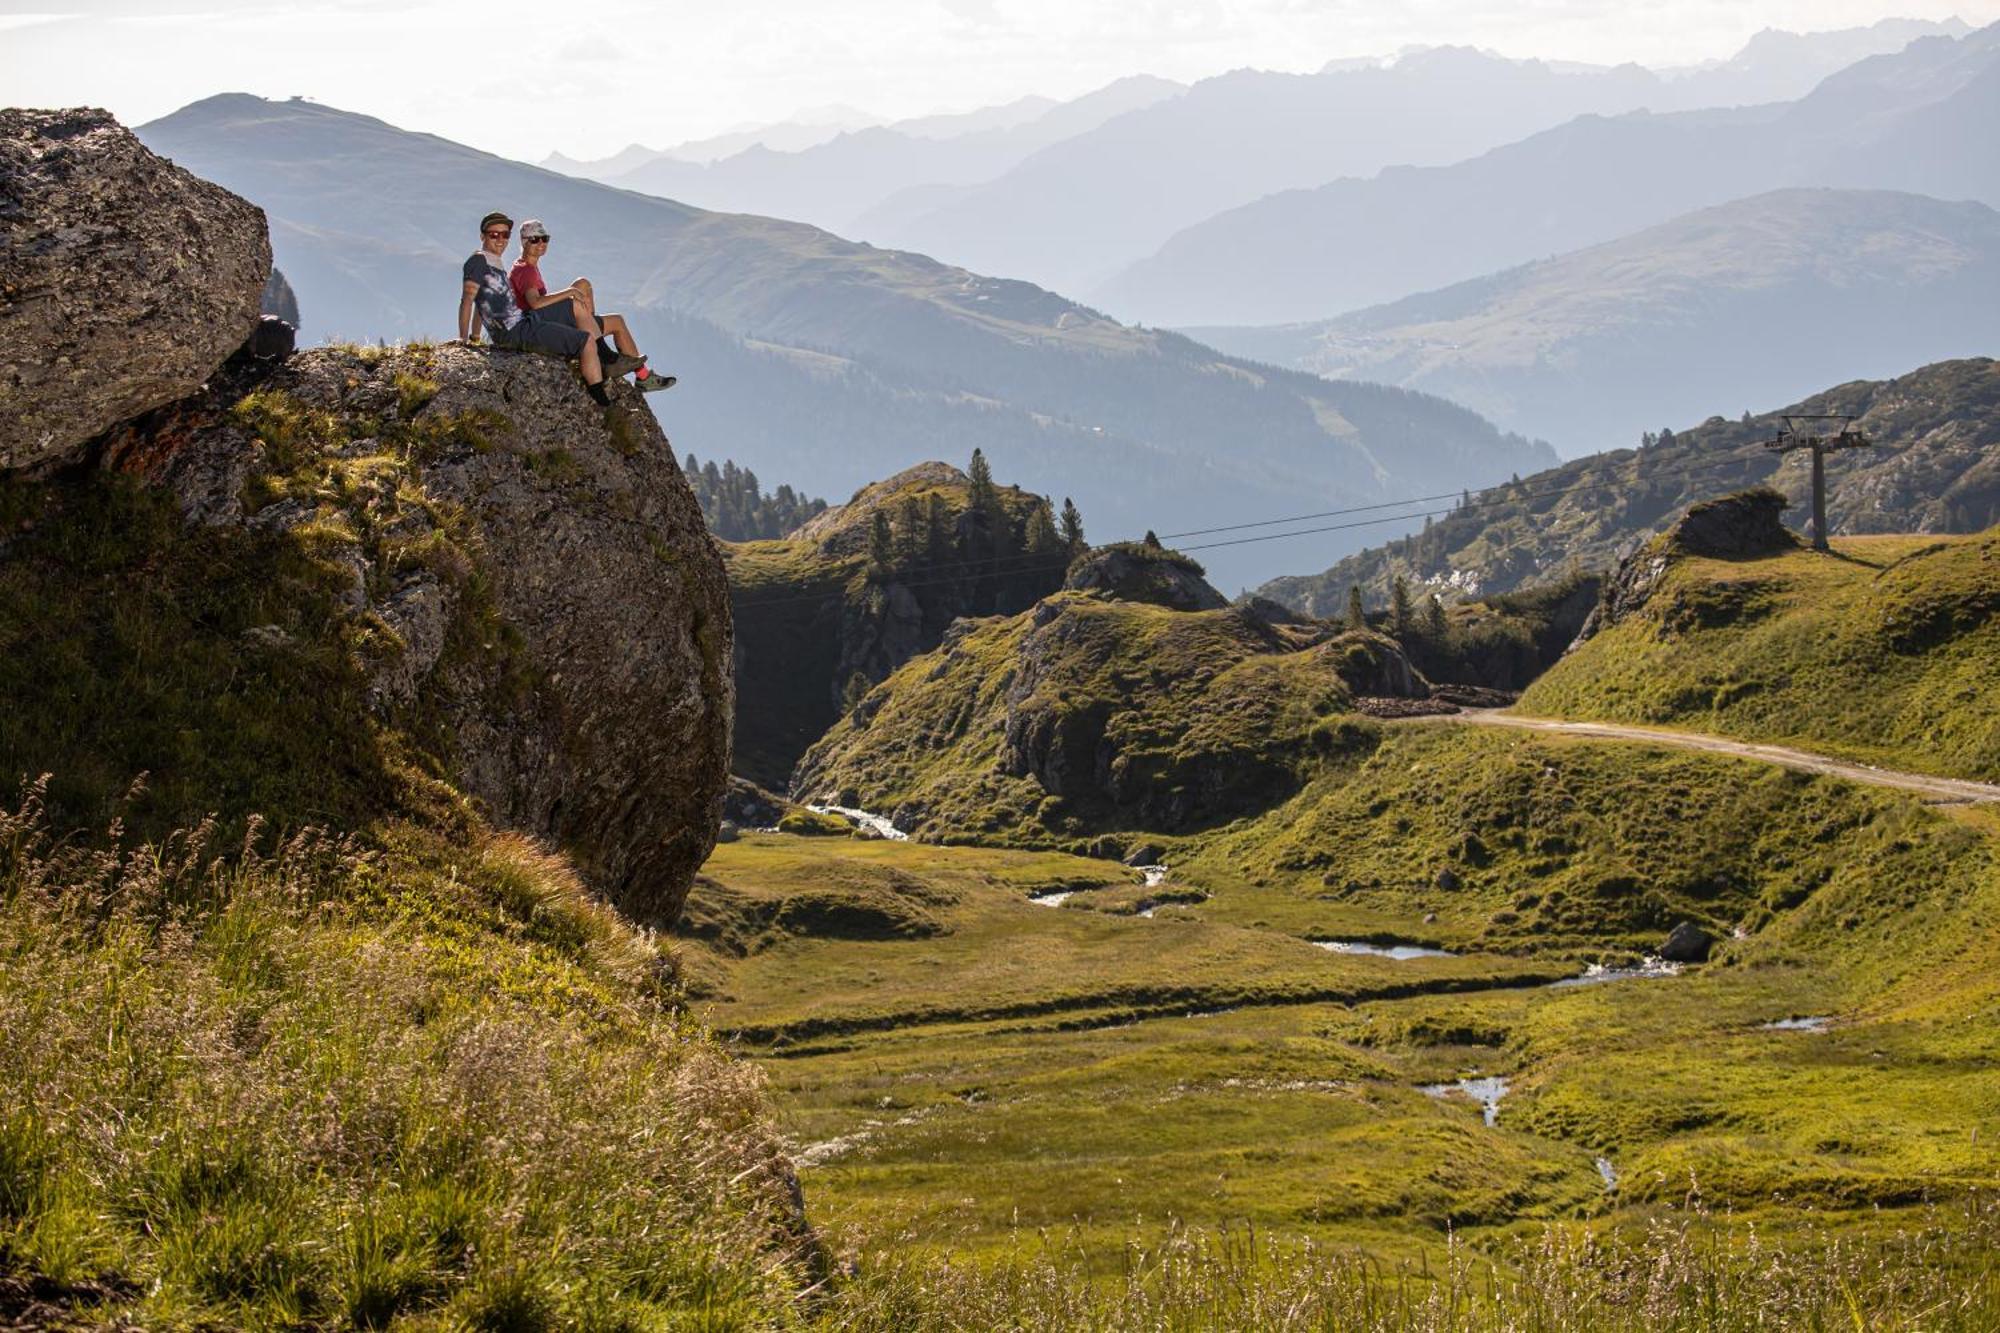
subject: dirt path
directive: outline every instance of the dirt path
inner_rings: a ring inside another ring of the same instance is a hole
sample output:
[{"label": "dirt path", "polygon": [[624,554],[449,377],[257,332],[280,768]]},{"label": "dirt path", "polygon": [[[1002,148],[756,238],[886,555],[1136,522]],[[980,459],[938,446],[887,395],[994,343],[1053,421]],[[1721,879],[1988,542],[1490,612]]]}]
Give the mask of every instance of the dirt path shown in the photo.
[{"label": "dirt path", "polygon": [[1931,803],[1969,803],[2000,802],[2000,785],[1892,770],[1778,746],[1750,743],[1702,733],[1626,725],[1536,718],[1493,709],[1468,709],[1460,713],[1408,719],[1409,723],[1450,723],[1493,726],[1662,745],[1756,759],[1798,770],[1840,777],[1851,781],[1915,792]]}]

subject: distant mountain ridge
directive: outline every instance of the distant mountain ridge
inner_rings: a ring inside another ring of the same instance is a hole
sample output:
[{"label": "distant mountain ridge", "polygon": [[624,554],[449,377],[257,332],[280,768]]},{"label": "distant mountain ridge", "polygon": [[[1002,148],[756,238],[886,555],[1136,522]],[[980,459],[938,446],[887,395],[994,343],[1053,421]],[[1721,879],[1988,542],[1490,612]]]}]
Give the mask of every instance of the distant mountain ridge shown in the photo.
[{"label": "distant mountain ridge", "polygon": [[1586,116],[1447,167],[1401,167],[1264,198],[1181,231],[1151,256],[1095,289],[1096,300],[1126,317],[1168,325],[1263,324],[1320,319],[1605,241],[1698,208],[1786,186],[1887,189],[2000,205],[2000,155],[1992,151],[1991,126],[2000,122],[2000,23],[1959,38],[1932,36],[1841,70],[1797,102],[1723,110]]},{"label": "distant mountain ridge", "polygon": [[794,147],[760,142],[713,161],[688,161],[668,153],[579,173],[613,185],[725,212],[752,213],[811,223],[847,235],[858,217],[907,191],[978,183],[1001,173],[1039,149],[1091,129],[1116,116],[1181,94],[1182,85],[1146,76],[1131,76],[1066,103],[1038,97],[965,115],[928,117],[885,125],[841,128],[822,141]]},{"label": "distant mountain ridge", "polygon": [[[1266,516],[1302,496],[1363,500],[1401,491],[1422,476],[1448,475],[1474,485],[1552,460],[1548,447],[1505,437],[1474,414],[1437,399],[1242,364],[1173,334],[1132,330],[1039,287],[985,278],[923,257],[847,242],[802,224],[714,213],[558,175],[321,105],[231,95],[205,100],[139,130],[146,143],[266,208],[280,265],[296,290],[308,337],[450,337],[463,258],[474,248],[478,214],[495,205],[547,222],[555,236],[548,276],[592,275],[603,306],[630,314],[656,364],[684,381],[655,407],[671,422],[677,448],[736,462],[815,494],[842,494],[936,452],[938,439],[983,448],[995,468],[1039,491],[1072,495],[1112,537]],[[1270,574],[1272,557],[1256,546],[1214,564],[1234,587]]]},{"label": "distant mountain ridge", "polygon": [[[1636,543],[1661,529],[1691,503],[1759,485],[1775,486],[1792,500],[1785,520],[1796,529],[1805,522],[1810,472],[1798,455],[1781,457],[1760,445],[1783,425],[1781,412],[1735,420],[1717,417],[1643,447],[1591,455],[1480,494],[1415,535],[1349,556],[1320,574],[1276,579],[1257,592],[1309,615],[1338,615],[1352,586],[1374,605],[1386,604],[1395,579],[1449,596],[1492,596],[1551,579],[1573,569],[1608,569]],[[1875,447],[1835,453],[1828,461],[1829,521],[1836,533],[1969,533],[2000,523],[2000,361],[1978,358],[1937,363],[1889,380],[1846,384],[1806,398],[1785,411],[1851,413]]]},{"label": "distant mountain ridge", "polygon": [[[1964,26],[1916,24],[1754,41],[1733,60],[1706,69],[1658,72],[1630,64],[1612,68],[1509,59],[1459,46],[1413,50],[1392,61],[1336,61],[1309,75],[1240,70],[1197,82],[1182,96],[1120,118],[1045,150],[989,184],[935,194],[924,210],[870,215],[855,223],[855,234],[881,244],[917,250],[972,267],[1085,294],[1121,316],[1155,323],[1248,322],[1325,317],[1346,306],[1323,306],[1272,317],[1205,314],[1138,302],[1105,281],[1152,254],[1179,231],[1279,191],[1311,188],[1400,166],[1449,164],[1560,124],[1576,116],[1747,104],[1802,96],[1827,74],[1870,52],[1898,50],[1914,35],[1961,32]],[[1407,283],[1371,299],[1389,299],[1437,282]]]},{"label": "distant mountain ridge", "polygon": [[1895,192],[1790,189],[1704,209],[1605,244],[1327,321],[1269,328],[1193,328],[1190,335],[1228,351],[1335,377],[1386,382],[1439,394],[1478,410],[1501,426],[1549,439],[1565,454],[1595,453],[1671,421],[1686,421],[1722,406],[1799,395],[1827,383],[1888,374],[1907,366],[2000,348],[2000,214],[1976,202],[1951,203]]}]

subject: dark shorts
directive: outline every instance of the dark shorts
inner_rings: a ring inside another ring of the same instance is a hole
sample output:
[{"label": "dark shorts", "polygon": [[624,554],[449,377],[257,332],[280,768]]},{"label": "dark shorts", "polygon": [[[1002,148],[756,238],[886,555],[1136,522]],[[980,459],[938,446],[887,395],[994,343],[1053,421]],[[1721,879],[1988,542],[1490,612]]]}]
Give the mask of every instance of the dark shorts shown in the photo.
[{"label": "dark shorts", "polygon": [[582,349],[589,341],[589,336],[571,324],[543,317],[550,306],[543,311],[529,312],[523,320],[510,329],[496,331],[493,335],[494,345],[513,350],[534,351],[573,359],[579,356]]},{"label": "dark shorts", "polygon": [[[578,327],[572,298],[563,298],[528,313],[530,318],[545,320],[573,328]],[[619,317],[615,315],[598,315],[597,321],[601,330],[605,320]]]}]

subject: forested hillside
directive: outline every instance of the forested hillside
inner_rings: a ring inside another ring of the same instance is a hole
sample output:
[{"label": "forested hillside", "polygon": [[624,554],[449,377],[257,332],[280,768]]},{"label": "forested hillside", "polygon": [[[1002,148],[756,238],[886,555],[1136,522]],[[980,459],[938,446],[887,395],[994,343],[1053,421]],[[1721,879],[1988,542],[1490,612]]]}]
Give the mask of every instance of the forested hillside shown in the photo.
[{"label": "forested hillside", "polygon": [[[1598,454],[1473,495],[1414,535],[1352,556],[1317,575],[1280,578],[1259,589],[1260,594],[1313,614],[1340,615],[1350,587],[1359,587],[1370,605],[1385,605],[1395,578],[1451,596],[1495,594],[1557,576],[1569,569],[1602,570],[1692,502],[1761,484],[1773,485],[1794,503],[1786,518],[1795,528],[1804,524],[1811,474],[1801,455],[1780,456],[1761,446],[1783,426],[1782,411],[1732,420],[1716,417],[1690,429],[1649,432],[1641,447]],[[1838,453],[1828,460],[1829,519],[1835,533],[1961,533],[2000,523],[2000,363],[1980,358],[1938,363],[1887,381],[1850,383],[1805,399],[1786,411],[1851,413],[1875,447]]]},{"label": "forested hillside", "polygon": [[683,470],[694,491],[711,533],[724,542],[780,538],[828,508],[824,499],[808,499],[797,494],[789,484],[780,484],[774,492],[764,493],[754,472],[727,459],[719,470],[712,459],[704,465],[690,451],[683,461]]}]

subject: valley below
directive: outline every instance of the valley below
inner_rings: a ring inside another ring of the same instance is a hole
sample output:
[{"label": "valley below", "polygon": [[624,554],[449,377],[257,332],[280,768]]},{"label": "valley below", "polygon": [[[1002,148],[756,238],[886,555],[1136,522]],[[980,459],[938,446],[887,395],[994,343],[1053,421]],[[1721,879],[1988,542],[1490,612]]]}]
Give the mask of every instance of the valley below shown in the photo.
[{"label": "valley below", "polygon": [[[1907,743],[1834,735],[1762,688],[1764,721],[1687,703],[1686,672],[1747,670],[1756,650],[1836,614],[1864,641],[1964,573],[1990,587],[1992,538],[1848,538],[1827,558],[1796,550],[1728,561],[1679,554],[1648,604],[1581,644],[1516,707],[1369,723],[1368,742],[1327,760],[1287,800],[1173,835],[1119,829],[1089,848],[1018,825],[912,843],[833,824],[811,836],[751,830],[717,847],[690,896],[682,958],[697,1013],[763,1068],[819,1220],[875,1253],[912,1247],[1008,1265],[1049,1253],[1107,1278],[1125,1271],[1133,1249],[1231,1229],[1358,1251],[1433,1286],[1455,1252],[1519,1278],[1523,1248],[1572,1231],[1615,1243],[1690,1224],[1727,1252],[1752,1232],[1781,1251],[1867,1243],[1976,1208],[2000,1176],[1995,907],[2000,907],[2000,753],[1990,711],[1957,708]],[[1904,714],[1962,665],[1972,698],[1994,698],[1993,621],[1982,615],[1871,676],[1877,706]],[[1639,713],[1583,691],[1644,641],[1661,700]],[[1760,614],[1689,620],[1687,606],[1752,583],[1771,601]]]}]

